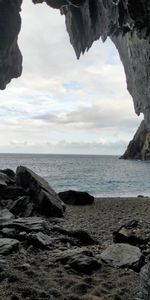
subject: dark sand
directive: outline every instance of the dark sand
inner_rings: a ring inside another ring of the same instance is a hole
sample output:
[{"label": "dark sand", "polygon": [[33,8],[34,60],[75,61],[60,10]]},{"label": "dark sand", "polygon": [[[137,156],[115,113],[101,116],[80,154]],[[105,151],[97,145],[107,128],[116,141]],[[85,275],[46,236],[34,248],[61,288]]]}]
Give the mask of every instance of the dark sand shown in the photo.
[{"label": "dark sand", "polygon": [[[135,295],[140,283],[139,274],[129,269],[116,269],[105,264],[91,275],[80,274],[67,267],[65,267],[59,263],[54,263],[54,258],[57,252],[75,247],[68,244],[64,245],[60,244],[55,247],[51,250],[38,250],[29,249],[25,252],[17,254],[10,255],[6,257],[9,267],[9,272],[6,267],[6,275],[9,273],[5,280],[1,280],[2,275],[0,274],[0,300],[15,300],[20,299],[40,300],[48,299],[53,300],[57,299],[68,300],[91,299],[96,300],[100,299],[107,300],[130,300],[135,299]],[[150,234],[150,198],[100,198],[95,200],[94,204],[90,206],[68,206],[65,215],[57,225],[62,228],[71,229],[82,229],[86,230],[94,237],[98,240],[98,245],[85,247],[92,251],[97,259],[100,259],[100,253],[110,244],[112,244],[112,233],[122,225],[134,219],[140,221],[143,227],[143,234]],[[94,298],[95,295],[100,298]]]}]

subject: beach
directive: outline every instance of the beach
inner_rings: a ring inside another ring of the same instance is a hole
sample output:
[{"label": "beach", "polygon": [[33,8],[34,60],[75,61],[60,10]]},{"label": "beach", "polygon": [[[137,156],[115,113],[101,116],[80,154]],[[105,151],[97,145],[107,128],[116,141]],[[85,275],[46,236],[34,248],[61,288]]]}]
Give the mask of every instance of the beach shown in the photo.
[{"label": "beach", "polygon": [[[94,204],[83,206],[72,206],[67,205],[66,211],[64,217],[59,219],[55,218],[50,220],[46,219],[47,225],[54,228],[56,233],[53,237],[53,243],[49,249],[35,249],[31,246],[25,249],[21,248],[19,252],[8,255],[5,259],[5,268],[1,272],[0,299],[6,300],[39,299],[56,299],[77,300],[81,299],[96,300],[108,299],[109,300],[127,300],[136,299],[136,294],[140,286],[140,278],[139,273],[129,268],[115,268],[101,261],[100,255],[109,245],[113,244],[112,233],[123,225],[133,220],[137,220],[141,225],[141,231],[143,235],[150,236],[150,198],[96,198]],[[78,271],[72,268],[66,263],[62,263],[59,258],[66,253],[74,253],[75,250],[91,251],[94,258],[100,263],[100,267],[90,273],[86,274]],[[64,235],[62,238],[62,230],[70,231],[84,230],[97,242],[92,245],[83,245],[73,244],[71,239],[65,240]],[[146,260],[149,260],[149,256],[147,256]]]}]

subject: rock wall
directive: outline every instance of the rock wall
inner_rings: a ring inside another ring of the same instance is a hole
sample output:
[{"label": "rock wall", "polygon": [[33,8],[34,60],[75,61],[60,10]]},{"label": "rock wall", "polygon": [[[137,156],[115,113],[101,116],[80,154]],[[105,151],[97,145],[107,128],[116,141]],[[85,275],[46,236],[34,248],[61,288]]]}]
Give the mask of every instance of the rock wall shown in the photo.
[{"label": "rock wall", "polygon": [[9,83],[12,78],[16,78],[21,75],[22,69],[22,56],[17,43],[18,36],[21,26],[21,19],[19,14],[22,1],[23,0],[0,0],[0,89],[4,89],[8,83]]},{"label": "rock wall", "polygon": [[143,120],[140,125],[134,137],[133,136],[133,140],[131,140],[125,152],[121,157],[121,159],[127,159],[146,160],[150,160],[150,134],[147,129]]}]

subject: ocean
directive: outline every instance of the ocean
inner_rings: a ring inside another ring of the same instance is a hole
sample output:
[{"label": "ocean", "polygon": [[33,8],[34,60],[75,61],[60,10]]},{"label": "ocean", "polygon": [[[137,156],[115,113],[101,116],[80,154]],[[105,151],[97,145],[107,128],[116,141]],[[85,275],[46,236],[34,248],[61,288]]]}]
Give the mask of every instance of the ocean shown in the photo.
[{"label": "ocean", "polygon": [[118,156],[92,155],[59,155],[37,154],[0,154],[0,169],[9,168],[15,170],[17,166],[22,165],[28,167],[47,180],[54,190],[57,192],[63,191],[71,189],[82,191],[86,191],[96,197],[119,196],[136,196],[141,195],[146,196],[150,196],[150,162],[120,160]]}]

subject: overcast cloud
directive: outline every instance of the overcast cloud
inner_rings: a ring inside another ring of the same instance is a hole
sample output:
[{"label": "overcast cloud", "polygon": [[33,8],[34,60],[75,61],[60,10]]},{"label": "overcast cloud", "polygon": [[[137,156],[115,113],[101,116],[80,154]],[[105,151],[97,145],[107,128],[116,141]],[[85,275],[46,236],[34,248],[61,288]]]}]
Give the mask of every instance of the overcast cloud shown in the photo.
[{"label": "overcast cloud", "polygon": [[23,74],[21,78],[12,81],[5,91],[0,91],[0,128],[1,132],[0,147],[0,152],[16,152],[57,153],[120,154],[124,151],[129,141],[133,136],[141,120],[135,115],[132,100],[126,89],[126,85],[124,72],[117,51],[109,40],[104,44],[100,41],[96,42],[87,54],[81,57],[79,61],[76,59],[75,54],[69,42],[69,38],[66,31],[64,21],[64,17],[60,15],[59,11],[50,9],[45,5],[33,5],[30,0],[26,0],[23,4],[22,9],[22,30],[19,39],[19,44],[24,57],[24,65]]}]

